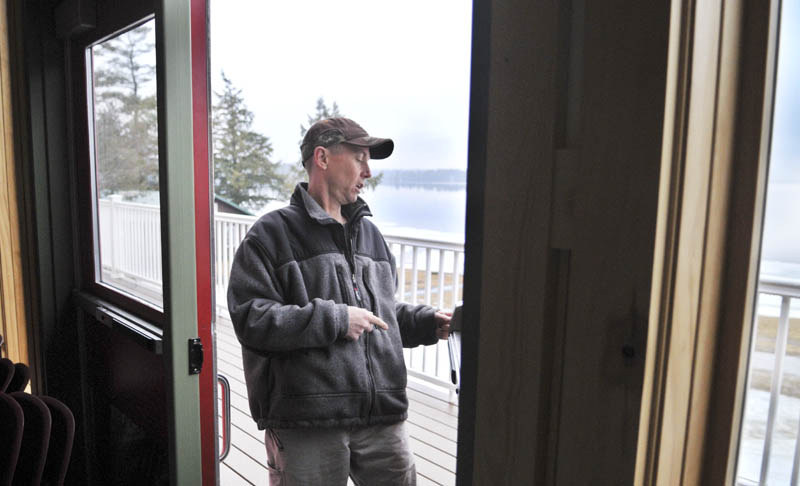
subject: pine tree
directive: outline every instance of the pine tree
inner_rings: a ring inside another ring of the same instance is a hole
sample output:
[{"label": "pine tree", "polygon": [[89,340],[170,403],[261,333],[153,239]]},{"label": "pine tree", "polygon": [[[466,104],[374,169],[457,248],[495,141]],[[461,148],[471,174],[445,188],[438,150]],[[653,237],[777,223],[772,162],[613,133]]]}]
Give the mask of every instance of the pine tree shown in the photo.
[{"label": "pine tree", "polygon": [[330,108],[326,105],[323,96],[317,99],[316,108],[316,113],[312,116],[307,114],[307,126],[301,124],[300,129],[301,141],[308,129],[316,122],[325,119],[344,116],[339,112],[339,108],[335,100]]},{"label": "pine tree", "polygon": [[213,107],[213,141],[215,193],[236,203],[256,210],[266,202],[277,199],[284,200],[288,197],[278,170],[278,164],[270,159],[273,149],[268,137],[252,130],[254,115],[247,107],[239,89],[235,88],[231,80],[222,73],[223,87],[221,92],[215,94],[217,101]]},{"label": "pine tree", "polygon": [[98,185],[101,195],[124,192],[158,191],[158,142],[156,96],[154,87],[147,89],[155,75],[155,45],[148,40],[152,27],[143,25],[95,47],[93,53],[97,67],[94,78],[96,105],[95,103],[97,169]]}]

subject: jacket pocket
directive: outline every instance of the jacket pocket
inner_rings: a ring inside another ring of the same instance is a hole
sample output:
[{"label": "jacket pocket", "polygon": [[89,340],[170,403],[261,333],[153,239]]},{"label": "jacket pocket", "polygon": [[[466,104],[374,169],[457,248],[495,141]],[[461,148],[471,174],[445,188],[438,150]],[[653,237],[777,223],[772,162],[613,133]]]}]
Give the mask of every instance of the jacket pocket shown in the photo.
[{"label": "jacket pocket", "polygon": [[364,392],[369,389],[365,359],[363,349],[357,341],[340,340],[325,348],[310,348],[302,352],[298,351],[277,355],[273,361],[273,375],[275,379],[275,393],[283,399],[287,398],[310,397]]},{"label": "jacket pocket", "polygon": [[363,285],[370,300],[370,310],[389,324],[396,322],[395,296],[394,293],[394,282],[390,272],[386,271],[381,265],[383,264],[370,263],[363,266],[362,275]]},{"label": "jacket pocket", "polygon": [[248,398],[252,416],[257,420],[268,416],[269,406],[270,402],[275,390],[274,372],[272,360],[272,355],[243,348],[243,367],[246,371],[245,378],[248,394]]},{"label": "jacket pocket", "polygon": [[379,312],[377,308],[377,299],[374,291],[370,282],[370,276],[368,266],[363,266],[363,284],[368,295],[370,300],[370,311],[374,313],[375,315],[379,315]]},{"label": "jacket pocket", "polygon": [[348,282],[348,280],[343,274],[342,269],[338,266],[336,266],[336,274],[340,289],[342,299],[343,303],[350,305],[352,301],[350,297]]}]

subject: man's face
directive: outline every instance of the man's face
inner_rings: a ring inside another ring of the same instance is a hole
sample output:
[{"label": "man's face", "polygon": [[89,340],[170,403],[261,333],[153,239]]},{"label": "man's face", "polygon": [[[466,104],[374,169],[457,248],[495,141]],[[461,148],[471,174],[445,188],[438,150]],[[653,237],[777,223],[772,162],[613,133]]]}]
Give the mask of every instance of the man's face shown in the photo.
[{"label": "man's face", "polygon": [[364,186],[364,182],[371,176],[369,165],[369,148],[348,145],[343,143],[329,148],[328,179],[331,196],[341,205],[349,204],[355,202]]}]

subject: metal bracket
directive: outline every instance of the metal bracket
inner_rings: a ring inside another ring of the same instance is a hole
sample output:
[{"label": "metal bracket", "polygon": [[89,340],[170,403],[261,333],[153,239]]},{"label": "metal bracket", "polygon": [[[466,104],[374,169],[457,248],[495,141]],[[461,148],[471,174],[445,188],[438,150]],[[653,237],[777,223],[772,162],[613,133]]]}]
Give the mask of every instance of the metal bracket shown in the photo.
[{"label": "metal bracket", "polygon": [[203,346],[200,338],[192,338],[188,340],[189,354],[189,375],[201,373],[204,357],[203,350]]}]

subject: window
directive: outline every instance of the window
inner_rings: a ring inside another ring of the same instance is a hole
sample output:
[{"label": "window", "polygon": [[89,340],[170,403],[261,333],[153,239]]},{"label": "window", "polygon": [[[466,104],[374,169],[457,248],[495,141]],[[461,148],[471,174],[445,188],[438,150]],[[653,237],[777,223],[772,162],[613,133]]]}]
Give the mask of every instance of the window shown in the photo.
[{"label": "window", "polygon": [[93,177],[96,200],[95,226],[96,238],[95,257],[96,281],[157,307],[162,307],[163,298],[162,287],[161,224],[159,196],[159,169],[156,91],[156,59],[154,26],[152,19],[87,48],[90,83],[91,116],[93,129]]},{"label": "window", "polygon": [[757,301],[748,377],[737,467],[737,482],[742,485],[797,484],[800,473],[800,451],[798,437],[800,413],[800,227],[797,223],[800,212],[800,144],[796,135],[800,125],[800,97],[796,88],[800,83],[800,61],[795,54],[800,46],[800,4],[796,2],[782,2],[781,21],[769,172]]}]

